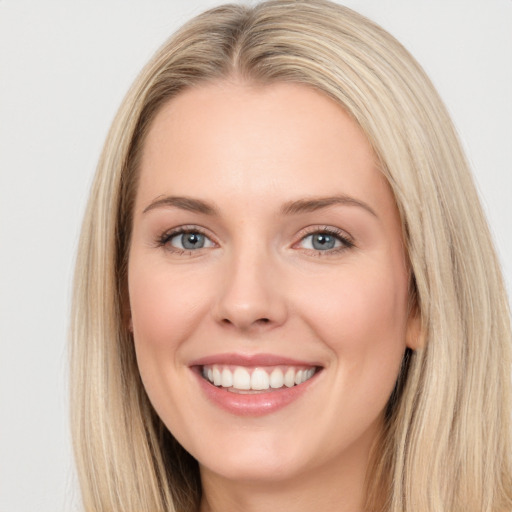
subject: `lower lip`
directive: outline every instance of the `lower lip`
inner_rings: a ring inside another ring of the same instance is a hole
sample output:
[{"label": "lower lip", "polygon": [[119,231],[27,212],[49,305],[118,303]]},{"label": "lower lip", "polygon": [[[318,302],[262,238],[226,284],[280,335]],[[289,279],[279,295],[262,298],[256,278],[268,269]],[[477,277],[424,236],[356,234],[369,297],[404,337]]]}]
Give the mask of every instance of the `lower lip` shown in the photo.
[{"label": "lower lip", "polygon": [[245,394],[228,391],[224,388],[215,386],[201,376],[199,370],[193,373],[195,373],[202,390],[211,402],[228,412],[240,416],[250,416],[255,417],[270,414],[283,408],[302,397],[308,391],[318,375],[318,372],[304,383],[288,388],[285,387],[278,390],[274,390],[267,392]]}]

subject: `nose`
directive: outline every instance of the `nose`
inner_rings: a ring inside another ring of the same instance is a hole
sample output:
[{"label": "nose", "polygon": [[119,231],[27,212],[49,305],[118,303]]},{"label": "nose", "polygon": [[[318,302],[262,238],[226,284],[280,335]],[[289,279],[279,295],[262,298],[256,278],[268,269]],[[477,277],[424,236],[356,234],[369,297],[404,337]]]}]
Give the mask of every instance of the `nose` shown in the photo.
[{"label": "nose", "polygon": [[286,291],[282,274],[279,270],[276,262],[267,251],[258,251],[249,250],[242,254],[233,254],[229,261],[225,262],[226,268],[220,277],[221,282],[219,295],[213,311],[216,321],[224,325],[243,331],[260,331],[274,328],[283,324],[286,320],[288,313],[286,301]]}]

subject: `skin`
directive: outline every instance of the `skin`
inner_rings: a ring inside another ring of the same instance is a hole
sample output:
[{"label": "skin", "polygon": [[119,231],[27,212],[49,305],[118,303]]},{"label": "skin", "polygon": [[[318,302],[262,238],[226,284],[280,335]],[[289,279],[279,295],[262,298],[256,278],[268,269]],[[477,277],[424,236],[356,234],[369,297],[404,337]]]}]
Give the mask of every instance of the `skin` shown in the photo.
[{"label": "skin", "polygon": [[[147,393],[159,416],[177,439],[199,461],[204,493],[200,511],[360,511],[364,501],[364,482],[370,450],[382,426],[383,411],[396,380],[405,347],[415,348],[419,320],[408,315],[408,272],[398,212],[389,186],[378,170],[371,147],[356,123],[333,100],[305,86],[284,83],[258,87],[234,80],[204,85],[185,91],[167,103],[156,116],[145,143],[136,198],[128,274],[131,320],[139,368]],[[259,417],[237,416],[218,407],[205,397],[189,364],[196,359],[218,353],[256,354],[267,353],[313,362],[323,367],[304,395],[282,409]],[[199,230],[207,235],[205,247],[180,253],[180,235],[161,237],[180,225]],[[283,212],[283,207],[293,201],[336,196],[354,199],[309,211]],[[311,232],[322,232],[327,226],[352,242],[353,247],[338,240],[334,250],[317,250],[312,245]],[[157,202],[167,196],[184,196],[207,202],[216,209],[215,215]]]}]

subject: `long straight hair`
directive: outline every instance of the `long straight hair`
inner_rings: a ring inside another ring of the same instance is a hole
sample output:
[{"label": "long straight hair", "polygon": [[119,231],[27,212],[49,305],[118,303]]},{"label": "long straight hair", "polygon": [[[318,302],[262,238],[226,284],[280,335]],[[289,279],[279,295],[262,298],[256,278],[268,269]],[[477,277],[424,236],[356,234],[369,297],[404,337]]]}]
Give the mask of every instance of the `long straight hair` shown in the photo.
[{"label": "long straight hair", "polygon": [[126,97],[114,121],[101,156],[83,224],[76,266],[72,324],[72,423],[75,453],[84,504],[86,511],[191,512],[198,509],[201,492],[197,463],[174,439],[152,409],[139,376],[127,316],[127,263],[140,155],[150,124],[161,106],[183,90],[206,82],[234,78],[261,85],[277,82],[299,83],[322,92],[339,103],[364,131],[396,198],[411,270],[411,302],[421,315],[422,348],[406,354],[398,384],[388,404],[385,429],[373,454],[367,480],[368,512],[495,512],[512,510],[510,377],[511,365],[510,313],[496,255],[465,158],[449,116],[427,76],[403,46],[376,24],[346,8],[324,0],[272,0],[252,7],[227,5],[212,9],[189,22],[161,48],[143,70]]}]

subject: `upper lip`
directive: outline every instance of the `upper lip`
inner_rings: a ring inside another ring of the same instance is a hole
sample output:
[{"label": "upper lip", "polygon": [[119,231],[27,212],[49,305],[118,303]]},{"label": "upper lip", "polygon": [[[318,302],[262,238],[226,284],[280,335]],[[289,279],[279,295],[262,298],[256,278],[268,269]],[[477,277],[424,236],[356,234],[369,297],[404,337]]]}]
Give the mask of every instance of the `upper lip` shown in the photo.
[{"label": "upper lip", "polygon": [[317,362],[306,361],[279,355],[271,354],[247,354],[225,353],[223,354],[216,354],[202,357],[191,362],[189,366],[201,366],[219,364],[238,366],[256,367],[265,366],[277,366],[281,365],[292,366],[323,366]]}]

